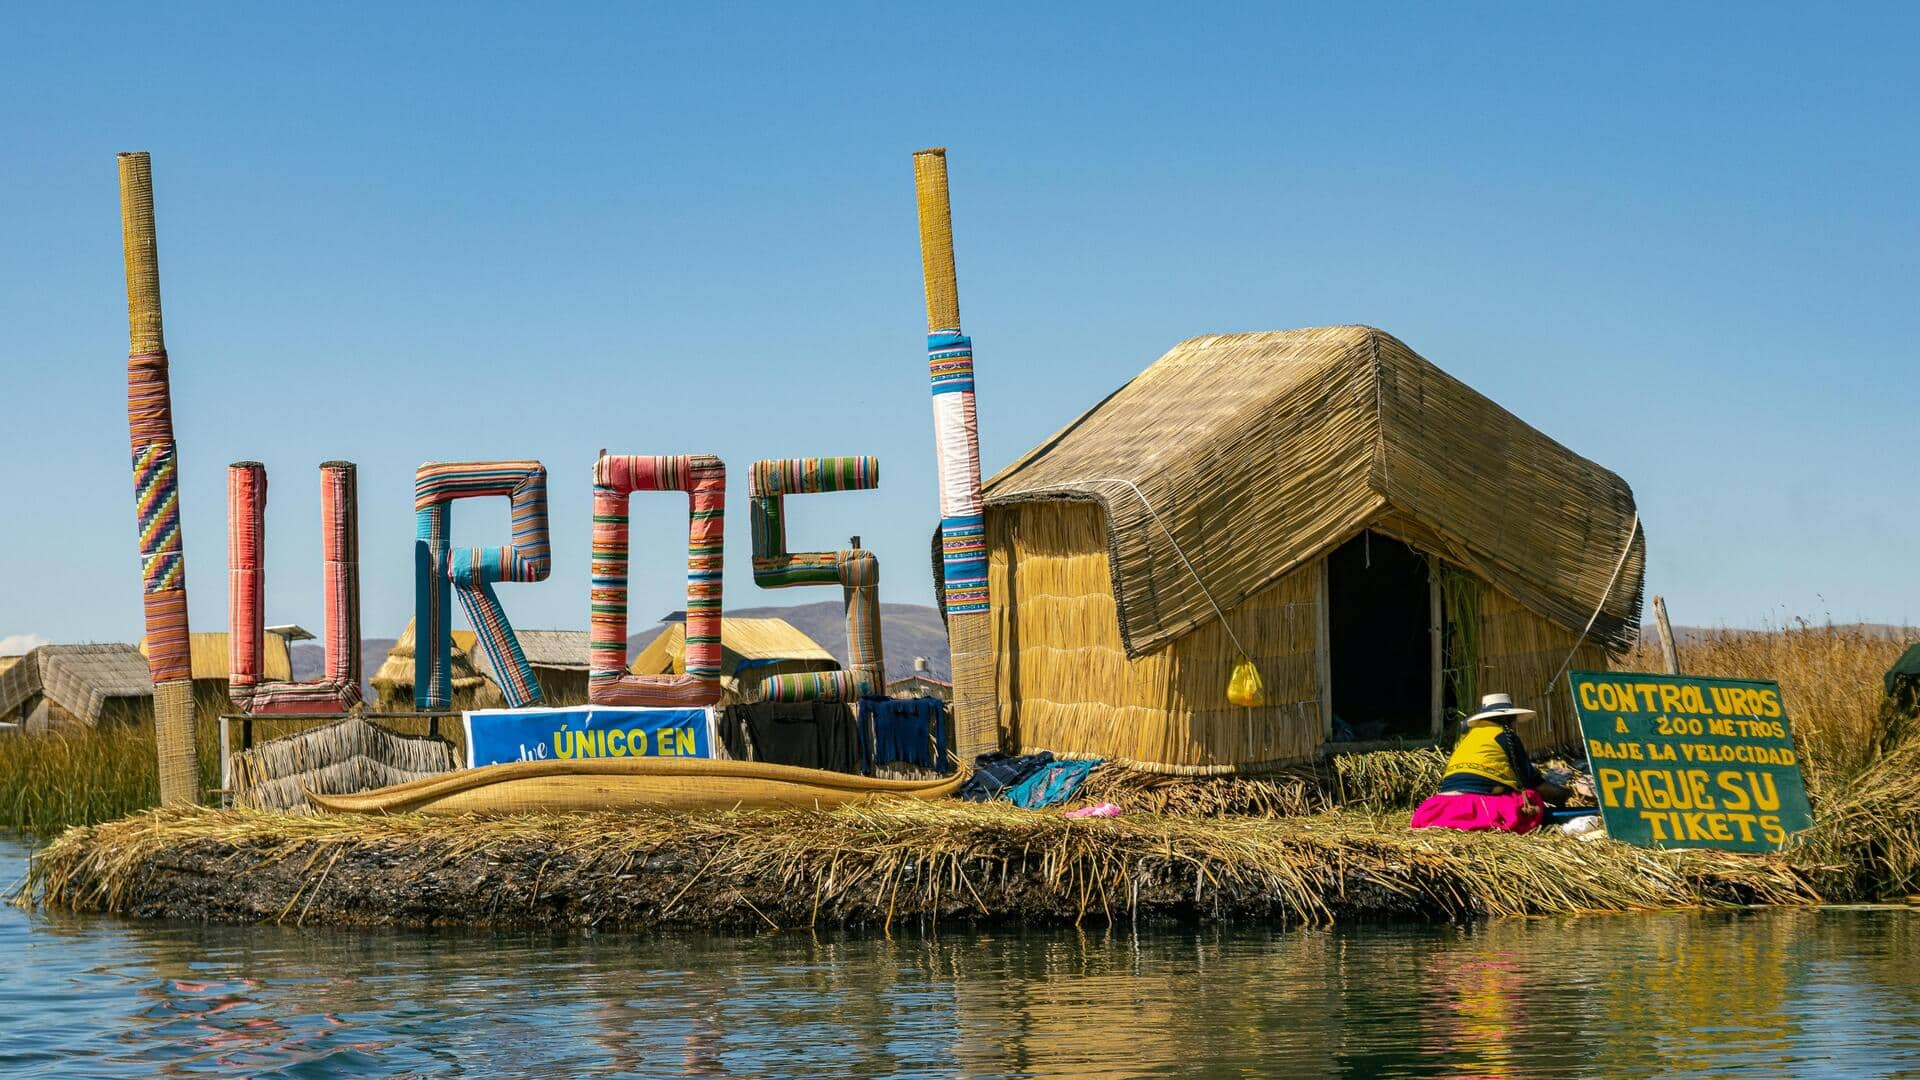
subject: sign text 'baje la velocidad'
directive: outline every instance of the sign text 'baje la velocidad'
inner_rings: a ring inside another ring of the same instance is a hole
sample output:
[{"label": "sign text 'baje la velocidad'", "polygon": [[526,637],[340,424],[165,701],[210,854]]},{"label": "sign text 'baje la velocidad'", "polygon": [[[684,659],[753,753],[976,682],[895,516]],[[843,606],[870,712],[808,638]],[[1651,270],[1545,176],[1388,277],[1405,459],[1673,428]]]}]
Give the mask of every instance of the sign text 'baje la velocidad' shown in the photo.
[{"label": "sign text 'baje la velocidad'", "polygon": [[1778,685],[1773,682],[1617,672],[1572,672],[1569,677],[1594,784],[1609,835],[1624,842],[1663,847],[1707,847],[1745,851],[1772,851],[1812,822],[1797,755]]}]

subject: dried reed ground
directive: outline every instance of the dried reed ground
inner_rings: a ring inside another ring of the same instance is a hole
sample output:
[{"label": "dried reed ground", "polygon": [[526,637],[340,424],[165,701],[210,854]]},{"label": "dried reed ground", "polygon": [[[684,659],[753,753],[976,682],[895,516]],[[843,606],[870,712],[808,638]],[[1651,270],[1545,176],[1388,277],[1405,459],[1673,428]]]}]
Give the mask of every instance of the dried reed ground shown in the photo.
[{"label": "dried reed ground", "polygon": [[[1219,780],[1113,785],[1131,816],[1083,823],[1003,808],[910,805],[810,814],[621,815],[474,820],[413,817],[300,819],[233,812],[153,812],[66,834],[39,858],[19,896],[56,906],[239,921],[284,919],[334,922],[799,926],[998,919],[1259,917],[1306,920],[1376,916],[1446,918],[1735,902],[1800,902],[1902,895],[1920,890],[1920,731],[1884,707],[1879,678],[1900,650],[1896,639],[1805,625],[1771,633],[1725,632],[1681,650],[1685,670],[1781,681],[1815,804],[1816,825],[1781,858],[1640,849],[1552,838],[1412,833],[1398,814],[1324,813],[1328,789],[1291,775],[1250,783]],[[1339,800],[1381,809],[1405,806],[1431,788],[1440,757],[1430,750],[1337,759],[1332,770]],[[1643,652],[1620,666],[1657,668]]]},{"label": "dried reed ground", "polygon": [[734,928],[1145,921],[1244,918],[1299,922],[1378,917],[1452,919],[1486,916],[1632,910],[1716,903],[1805,903],[1816,899],[1800,872],[1780,859],[1707,852],[1663,852],[1561,838],[1409,831],[1402,818],[1340,813],[1281,818],[1145,817],[1078,821],[1006,807],[898,801],[829,811],[527,816],[485,819],[422,816],[293,818],[247,811],[157,810],[67,833],[36,858],[22,895],[50,907],[226,921]]}]

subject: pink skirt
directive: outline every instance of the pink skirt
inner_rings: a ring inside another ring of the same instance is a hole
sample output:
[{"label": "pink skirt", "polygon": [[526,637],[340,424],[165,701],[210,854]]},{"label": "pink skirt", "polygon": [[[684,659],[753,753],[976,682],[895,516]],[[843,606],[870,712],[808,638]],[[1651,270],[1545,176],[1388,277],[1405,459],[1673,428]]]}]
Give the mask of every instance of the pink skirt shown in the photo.
[{"label": "pink skirt", "polygon": [[[1500,795],[1467,794],[1469,793],[1434,795],[1418,805],[1411,819],[1411,828],[1448,828],[1469,831],[1493,830],[1524,833],[1537,829],[1544,819],[1544,802],[1536,791],[1528,790]],[[1533,814],[1523,813],[1523,807],[1533,807]]]}]

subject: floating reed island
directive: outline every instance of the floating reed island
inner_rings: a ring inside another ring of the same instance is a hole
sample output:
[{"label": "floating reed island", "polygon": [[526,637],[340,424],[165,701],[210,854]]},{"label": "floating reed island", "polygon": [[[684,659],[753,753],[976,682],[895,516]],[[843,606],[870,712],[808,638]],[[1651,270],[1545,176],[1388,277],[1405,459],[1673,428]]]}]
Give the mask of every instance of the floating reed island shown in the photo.
[{"label": "floating reed island", "polygon": [[419,926],[923,930],[989,924],[1133,925],[1242,920],[1298,924],[1381,919],[1461,920],[1489,916],[1642,910],[1677,906],[1812,903],[1821,899],[1807,872],[1787,859],[1705,851],[1659,851],[1566,838],[1407,830],[1404,816],[1338,812],[1286,817],[1137,816],[1085,821],[994,805],[896,800],[831,809],[511,816],[290,816],[252,811],[165,808],[67,832],[36,857],[20,898],[44,907],[226,922]]}]

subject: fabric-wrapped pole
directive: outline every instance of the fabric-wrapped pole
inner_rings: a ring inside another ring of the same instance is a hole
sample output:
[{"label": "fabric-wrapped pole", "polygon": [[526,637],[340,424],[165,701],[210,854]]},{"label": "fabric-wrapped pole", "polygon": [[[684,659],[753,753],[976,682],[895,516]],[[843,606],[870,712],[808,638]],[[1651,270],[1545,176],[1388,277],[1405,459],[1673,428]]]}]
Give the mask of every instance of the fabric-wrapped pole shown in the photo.
[{"label": "fabric-wrapped pole", "polygon": [[[589,699],[592,704],[622,706],[709,706],[721,697],[722,581],[724,550],[725,465],[716,455],[608,455],[603,452],[595,464],[590,599]],[[684,674],[660,676],[628,674],[628,581],[630,558],[629,502],[635,491],[684,491],[689,497]]]},{"label": "fabric-wrapped pole", "polygon": [[946,614],[954,692],[955,748],[963,762],[1001,746],[989,597],[972,345],[961,332],[945,150],[938,148],[916,152],[914,159],[927,313],[928,357],[940,482],[942,605]]},{"label": "fabric-wrapped pole", "polygon": [[878,486],[878,460],[871,456],[762,460],[754,463],[750,472],[750,507],[753,544],[753,573],[756,584],[768,588],[832,584],[842,585],[848,642],[848,670],[778,675],[764,679],[759,689],[766,700],[780,702],[821,701],[856,702],[860,697],[885,693],[884,648],[880,625],[878,560],[870,551],[852,548],[831,552],[789,552],[784,523],[785,495],[872,489]]},{"label": "fabric-wrapped pole", "polygon": [[[416,470],[416,618],[415,703],[421,711],[451,707],[451,598],[458,596],[508,705],[515,708],[542,703],[542,691],[492,586],[501,582],[537,582],[546,580],[552,568],[545,468],[538,460],[484,462],[426,462]],[[512,543],[500,547],[454,549],[451,545],[451,506],[458,499],[495,496],[510,499]]]},{"label": "fabric-wrapped pole", "polygon": [[161,804],[188,805],[199,802],[198,765],[195,742],[190,639],[179,496],[178,462],[172,424],[167,360],[162,323],[150,158],[144,151],[118,155],[130,339],[128,366],[128,413],[150,678],[154,684],[155,734]]},{"label": "fabric-wrapped pole", "polygon": [[321,495],[325,616],[325,675],[320,681],[261,684],[264,661],[264,524],[268,486],[265,466],[258,462],[239,462],[228,467],[230,655],[229,695],[237,707],[248,714],[307,713],[350,709],[362,700],[361,679],[356,467],[352,462],[330,461],[321,465]]}]

